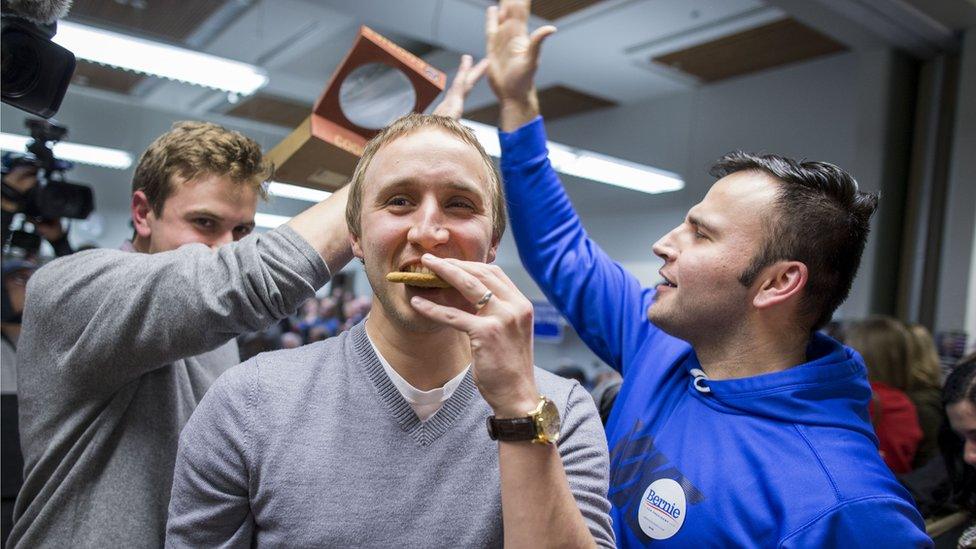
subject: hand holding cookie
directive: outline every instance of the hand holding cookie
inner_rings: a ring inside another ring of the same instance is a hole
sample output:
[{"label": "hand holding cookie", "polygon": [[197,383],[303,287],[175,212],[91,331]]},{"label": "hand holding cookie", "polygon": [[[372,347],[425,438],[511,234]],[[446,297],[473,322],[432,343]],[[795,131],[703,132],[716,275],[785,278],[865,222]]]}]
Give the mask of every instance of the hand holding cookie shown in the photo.
[{"label": "hand holding cookie", "polygon": [[500,268],[489,264],[437,257],[425,253],[421,263],[435,275],[459,291],[473,306],[475,313],[439,304],[418,296],[411,298],[411,304],[418,312],[431,319],[467,333],[471,344],[473,378],[481,393],[498,417],[523,417],[539,400],[534,378],[532,338],[533,334],[533,308],[530,302]]}]

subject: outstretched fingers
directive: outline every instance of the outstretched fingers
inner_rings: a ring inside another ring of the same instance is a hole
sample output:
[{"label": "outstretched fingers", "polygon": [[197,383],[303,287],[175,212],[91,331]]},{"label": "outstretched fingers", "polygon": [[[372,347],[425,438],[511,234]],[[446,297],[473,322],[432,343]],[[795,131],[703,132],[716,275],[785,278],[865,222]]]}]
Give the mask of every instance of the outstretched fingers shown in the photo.
[{"label": "outstretched fingers", "polygon": [[464,105],[467,95],[485,73],[488,66],[487,58],[474,65],[472,56],[465,54],[462,58],[457,72],[452,83],[446,92],[444,98],[433,111],[433,114],[449,117],[458,120],[463,115]]},{"label": "outstretched fingers", "polygon": [[556,27],[551,25],[547,25],[537,29],[531,33],[529,44],[529,54],[534,63],[538,63],[542,45],[546,38],[547,38],[556,32]]},{"label": "outstretched fingers", "polygon": [[489,59],[485,57],[468,70],[466,77],[466,92],[470,91],[473,87],[482,77],[486,72],[489,65]]},{"label": "outstretched fingers", "polygon": [[499,10],[497,5],[492,5],[487,8],[486,13],[485,31],[489,47],[491,46],[493,37],[497,34],[499,25]]}]

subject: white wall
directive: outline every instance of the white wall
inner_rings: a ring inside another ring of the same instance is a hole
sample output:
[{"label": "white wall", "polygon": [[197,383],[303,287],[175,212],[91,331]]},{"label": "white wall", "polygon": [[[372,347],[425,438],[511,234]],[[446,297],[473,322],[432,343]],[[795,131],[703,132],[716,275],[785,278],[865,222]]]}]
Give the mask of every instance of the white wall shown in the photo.
[{"label": "white wall", "polygon": [[947,204],[939,279],[939,291],[935,330],[967,330],[971,343],[976,337],[976,259],[976,233],[976,133],[976,52],[976,28],[966,31],[960,62],[960,74],[949,177]]},{"label": "white wall", "polygon": [[971,261],[968,282],[968,297],[966,301],[966,317],[964,329],[969,335],[969,352],[976,351],[976,226],[974,226],[974,231],[972,237],[972,242]]}]

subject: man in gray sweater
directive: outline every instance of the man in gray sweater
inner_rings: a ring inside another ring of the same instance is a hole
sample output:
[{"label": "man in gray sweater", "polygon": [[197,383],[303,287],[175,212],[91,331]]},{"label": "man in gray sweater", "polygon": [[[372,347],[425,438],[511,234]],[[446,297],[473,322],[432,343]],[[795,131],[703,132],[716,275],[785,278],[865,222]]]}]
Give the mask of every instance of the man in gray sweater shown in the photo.
[{"label": "man in gray sweater", "polygon": [[133,182],[132,218],[136,229],[131,251],[99,249],[63,257],[38,270],[29,282],[18,355],[19,418],[25,463],[25,480],[17,501],[9,546],[143,547],[162,544],[172,471],[179,432],[214,379],[239,360],[234,336],[244,331],[261,329],[292,312],[329,279],[329,266],[340,268],[348,259],[345,229],[334,222],[341,217],[341,196],[321,204],[277,230],[249,238],[261,184],[269,173],[256,143],[242,135],[209,123],[183,122],[156,140],[141,157]]},{"label": "man in gray sweater", "polygon": [[[156,140],[141,157],[133,179],[132,216],[136,234],[125,250],[98,249],[59,259],[39,270],[29,283],[18,357],[19,416],[26,477],[15,507],[15,522],[8,547],[69,546],[92,547],[149,547],[162,545],[179,432],[216,377],[240,360],[234,336],[263,328],[292,313],[351,258],[348,233],[343,218],[347,191],[341,190],[274,231],[249,237],[258,200],[270,171],[255,141],[211,123],[183,122]],[[484,63],[472,69],[470,58],[464,60],[454,83],[438,110],[459,117],[464,96],[484,70]]]},{"label": "man in gray sweater", "polygon": [[[167,546],[435,547],[536,546],[571,547],[613,545],[607,490],[609,462],[602,427],[593,400],[579,384],[532,367],[532,305],[499,268],[490,265],[505,226],[504,200],[494,166],[471,132],[450,119],[412,114],[392,124],[368,145],[353,177],[346,214],[355,255],[363,260],[376,302],[367,320],[338,337],[300,348],[263,354],[228,371],[203,399],[181,435],[167,529]],[[406,285],[395,280],[446,285],[440,288]]]}]

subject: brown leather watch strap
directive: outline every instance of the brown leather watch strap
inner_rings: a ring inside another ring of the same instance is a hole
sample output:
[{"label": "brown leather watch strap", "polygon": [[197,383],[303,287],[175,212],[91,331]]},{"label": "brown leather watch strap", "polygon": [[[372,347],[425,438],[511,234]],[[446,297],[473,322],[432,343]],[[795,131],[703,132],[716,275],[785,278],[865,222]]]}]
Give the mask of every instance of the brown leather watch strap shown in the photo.
[{"label": "brown leather watch strap", "polygon": [[537,437],[537,430],[534,419],[530,417],[503,419],[498,419],[493,416],[487,417],[487,425],[489,436],[492,440],[511,441],[519,441],[532,440]]}]

